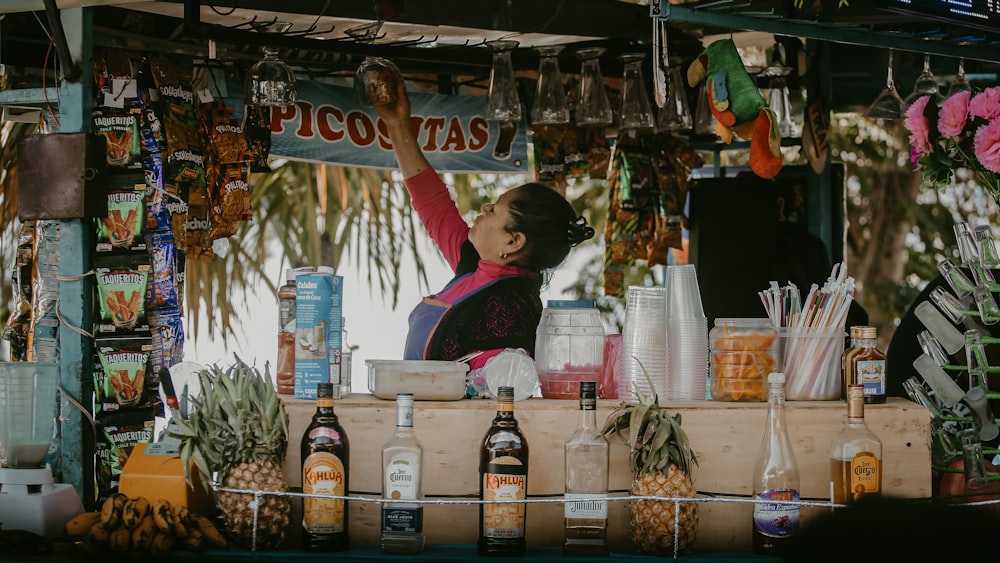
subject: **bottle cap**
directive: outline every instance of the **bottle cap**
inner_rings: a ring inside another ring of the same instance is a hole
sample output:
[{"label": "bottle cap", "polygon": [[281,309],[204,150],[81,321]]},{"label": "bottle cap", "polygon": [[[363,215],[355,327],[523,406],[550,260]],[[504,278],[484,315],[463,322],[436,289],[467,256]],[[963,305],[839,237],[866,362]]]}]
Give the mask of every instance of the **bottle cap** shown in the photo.
[{"label": "bottle cap", "polygon": [[497,396],[499,400],[506,400],[512,402],[514,398],[514,388],[509,386],[500,386],[497,391]]},{"label": "bottle cap", "polygon": [[858,325],[856,326],[851,326],[849,330],[849,334],[851,338],[862,338],[862,330],[866,327],[862,325]]},{"label": "bottle cap", "polygon": [[293,282],[295,279],[297,274],[296,270],[292,268],[288,268],[285,272],[285,276],[286,282]]},{"label": "bottle cap", "polygon": [[871,326],[862,326],[860,331],[861,333],[860,337],[864,339],[873,339],[877,338],[877,327]]},{"label": "bottle cap", "polygon": [[333,267],[329,266],[320,266],[315,269],[319,273],[332,275],[335,274],[335,270]]},{"label": "bottle cap", "polygon": [[333,398],[333,384],[328,382],[317,383],[317,398]]},{"label": "bottle cap", "polygon": [[596,398],[596,382],[592,381],[581,381],[579,385],[580,385],[580,392],[581,398]]},{"label": "bottle cap", "polygon": [[785,384],[785,374],[781,372],[771,372],[768,376],[768,384]]}]

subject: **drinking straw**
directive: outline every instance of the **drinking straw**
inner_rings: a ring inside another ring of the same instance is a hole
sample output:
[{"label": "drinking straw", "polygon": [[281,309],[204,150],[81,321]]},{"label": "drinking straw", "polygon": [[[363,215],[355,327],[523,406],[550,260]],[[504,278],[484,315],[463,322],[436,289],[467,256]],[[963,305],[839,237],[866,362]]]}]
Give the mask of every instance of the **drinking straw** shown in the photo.
[{"label": "drinking straw", "polygon": [[797,286],[790,283],[782,288],[774,281],[770,282],[770,288],[759,293],[767,315],[776,329],[783,330],[786,337],[784,351],[784,370],[789,377],[786,381],[788,397],[820,397],[824,395],[824,387],[828,381],[826,369],[817,370],[816,366],[827,366],[836,352],[838,332],[842,332],[855,290],[855,280],[847,274],[846,267],[841,263],[836,263],[823,286],[813,283],[805,299],[801,301]]}]

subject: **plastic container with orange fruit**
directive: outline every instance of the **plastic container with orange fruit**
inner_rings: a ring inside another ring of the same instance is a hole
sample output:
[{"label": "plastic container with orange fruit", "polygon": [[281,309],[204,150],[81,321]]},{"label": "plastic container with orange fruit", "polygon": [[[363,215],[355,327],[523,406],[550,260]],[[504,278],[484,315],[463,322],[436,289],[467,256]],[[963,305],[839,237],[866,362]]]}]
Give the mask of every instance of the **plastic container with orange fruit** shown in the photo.
[{"label": "plastic container with orange fruit", "polygon": [[770,372],[778,370],[777,332],[768,318],[717,318],[710,333],[711,394],[712,400],[731,401],[766,401],[767,377]]}]

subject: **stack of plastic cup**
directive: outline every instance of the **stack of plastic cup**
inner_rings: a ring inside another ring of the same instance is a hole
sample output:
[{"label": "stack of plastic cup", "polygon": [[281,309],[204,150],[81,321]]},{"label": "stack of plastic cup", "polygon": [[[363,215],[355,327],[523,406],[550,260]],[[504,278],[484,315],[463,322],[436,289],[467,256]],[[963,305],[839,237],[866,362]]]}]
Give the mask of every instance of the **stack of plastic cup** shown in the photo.
[{"label": "stack of plastic cup", "polygon": [[626,293],[626,315],[622,330],[621,353],[616,379],[618,387],[618,398],[628,401],[637,401],[636,389],[647,396],[653,389],[661,400],[666,398],[667,385],[666,314],[665,304],[666,288],[655,286],[630,286]]},{"label": "stack of plastic cup", "polygon": [[705,400],[707,393],[709,364],[707,319],[704,313],[696,271],[692,264],[668,266],[666,270],[666,330],[668,355],[667,398],[671,400]]}]

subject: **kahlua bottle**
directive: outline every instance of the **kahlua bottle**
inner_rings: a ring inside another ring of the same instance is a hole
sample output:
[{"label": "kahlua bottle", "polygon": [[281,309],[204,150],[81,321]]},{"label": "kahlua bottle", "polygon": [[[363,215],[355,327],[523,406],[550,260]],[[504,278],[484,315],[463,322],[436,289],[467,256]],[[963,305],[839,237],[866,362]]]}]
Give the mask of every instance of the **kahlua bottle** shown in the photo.
[{"label": "kahlua bottle", "polygon": [[[318,383],[317,388],[316,412],[301,439],[302,479],[303,494],[346,496],[348,490],[349,444],[347,436],[340,424],[334,411],[333,388],[332,383]],[[304,497],[303,502],[302,542],[305,549],[317,551],[341,551],[349,548],[347,503],[344,499]]]},{"label": "kahlua bottle", "polygon": [[528,445],[514,416],[514,387],[500,386],[497,395],[497,411],[491,425],[482,442],[480,454],[480,499],[487,502],[480,505],[480,526],[477,546],[479,555],[498,556],[522,555],[526,552],[525,522],[526,504],[517,502],[526,500],[528,465]]},{"label": "kahlua bottle", "polygon": [[797,534],[800,522],[800,506],[787,501],[796,502],[800,500],[798,467],[788,434],[784,411],[784,373],[773,372],[768,375],[768,406],[765,430],[753,475],[753,495],[754,499],[752,541],[753,552],[759,555],[780,556],[787,547],[788,541]]}]

